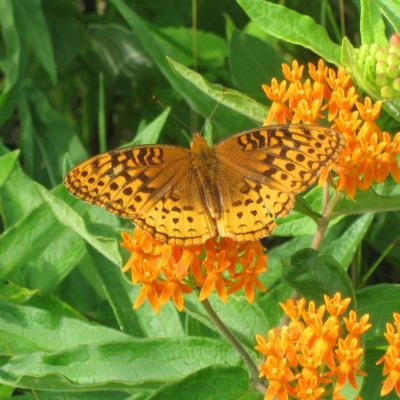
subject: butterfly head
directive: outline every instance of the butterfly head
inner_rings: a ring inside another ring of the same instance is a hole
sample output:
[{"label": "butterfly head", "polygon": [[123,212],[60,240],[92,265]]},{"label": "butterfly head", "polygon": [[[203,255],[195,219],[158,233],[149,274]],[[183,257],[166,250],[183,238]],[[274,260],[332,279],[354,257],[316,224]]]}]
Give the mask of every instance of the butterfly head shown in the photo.
[{"label": "butterfly head", "polygon": [[199,155],[205,153],[205,154],[209,153],[211,149],[206,141],[203,136],[199,133],[194,133],[190,144],[190,148],[193,154]]}]

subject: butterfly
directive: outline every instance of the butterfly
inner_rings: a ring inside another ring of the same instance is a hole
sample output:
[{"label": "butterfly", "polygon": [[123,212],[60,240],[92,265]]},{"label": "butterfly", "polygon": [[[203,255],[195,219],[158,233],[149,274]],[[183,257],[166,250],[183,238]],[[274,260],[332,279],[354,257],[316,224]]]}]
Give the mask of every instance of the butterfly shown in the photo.
[{"label": "butterfly", "polygon": [[201,244],[213,236],[229,237],[237,241],[251,241],[271,234],[276,225],[275,219],[286,215],[293,208],[296,194],[304,191],[315,182],[322,169],[334,162],[344,145],[344,137],[338,132],[328,128],[306,125],[272,125],[246,131],[231,136],[210,147],[200,133],[194,134],[189,148],[170,145],[143,145],[117,149],[95,156],[79,164],[66,175],[64,182],[66,189],[80,199],[105,208],[112,213],[131,220],[155,238],[167,243],[185,246]]}]

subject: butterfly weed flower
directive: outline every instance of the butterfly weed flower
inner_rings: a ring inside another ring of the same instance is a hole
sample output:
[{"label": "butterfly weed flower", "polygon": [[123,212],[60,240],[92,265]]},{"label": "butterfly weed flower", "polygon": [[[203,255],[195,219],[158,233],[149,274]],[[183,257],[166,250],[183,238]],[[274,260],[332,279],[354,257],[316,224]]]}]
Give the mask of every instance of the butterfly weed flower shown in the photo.
[{"label": "butterfly weed flower", "polygon": [[357,189],[366,190],[374,183],[382,183],[390,174],[396,182],[400,184],[400,171],[398,159],[400,152],[400,132],[393,137],[387,132],[382,131],[376,121],[380,113],[382,102],[378,101],[374,103],[368,96],[363,101],[352,82],[351,78],[343,68],[335,69],[327,67],[322,59],[316,64],[308,63],[308,77],[304,77],[303,68],[295,59],[291,66],[283,64],[282,69],[285,79],[281,83],[274,77],[270,85],[262,85],[263,90],[272,103],[264,123],[266,124],[287,122],[320,125],[329,125],[344,136],[346,143],[337,160],[322,172],[319,180],[321,184],[326,181],[331,170],[338,176],[336,190],[345,191],[348,197],[353,198],[356,193]]},{"label": "butterfly weed flower", "polygon": [[267,260],[264,250],[259,241],[247,242],[236,242],[229,238],[213,238],[206,241],[204,245],[188,246],[170,245],[157,240],[140,228],[136,226],[132,236],[126,232],[122,233],[122,246],[131,254],[122,271],[130,272],[132,282],[141,286],[139,293],[133,305],[134,308],[139,308],[146,299],[154,311],[159,312],[161,306],[171,299],[179,311],[184,310],[184,295],[191,293],[197,288],[199,292],[199,301],[205,301],[214,290],[223,302],[227,302],[228,296],[243,288],[246,298],[249,303],[253,302],[256,288],[263,291],[267,290],[259,280],[258,276],[267,270]]},{"label": "butterfly weed flower", "polygon": [[341,391],[347,382],[357,389],[356,376],[365,374],[359,369],[364,351],[361,346],[361,337],[371,326],[368,322],[369,316],[365,315],[358,319],[356,314],[352,309],[346,318],[344,315],[351,301],[349,298],[342,299],[341,294],[337,293],[332,297],[324,295],[324,304],[318,307],[313,301],[308,302],[303,298],[296,301],[289,299],[286,303],[280,305],[290,321],[287,325],[271,329],[267,334],[266,338],[260,335],[256,336],[257,344],[255,348],[266,358],[259,368],[261,377],[268,380],[268,387],[264,398],[270,400],[275,398],[284,399],[316,399],[332,398],[336,400],[342,399]]},{"label": "butterfly weed flower", "polygon": [[386,376],[380,394],[384,396],[390,393],[394,389],[396,392],[397,396],[400,396],[400,313],[393,313],[394,323],[387,323],[385,337],[389,345],[384,355],[377,362],[378,365],[383,363],[383,375]]}]

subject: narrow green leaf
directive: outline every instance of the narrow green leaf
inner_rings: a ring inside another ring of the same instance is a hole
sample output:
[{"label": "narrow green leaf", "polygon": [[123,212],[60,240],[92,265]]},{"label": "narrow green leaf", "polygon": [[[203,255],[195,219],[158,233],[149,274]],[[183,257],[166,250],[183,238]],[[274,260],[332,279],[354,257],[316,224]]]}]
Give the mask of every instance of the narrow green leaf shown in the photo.
[{"label": "narrow green leaf", "polygon": [[53,214],[62,225],[74,231],[80,236],[89,244],[115,265],[119,267],[121,266],[121,258],[115,240],[102,237],[95,237],[89,233],[81,216],[79,215],[70,207],[64,202],[54,196],[40,185],[36,183],[36,188],[42,197],[43,201],[49,206]]},{"label": "narrow green leaf", "polygon": [[168,107],[157,117],[144,128],[138,132],[134,138],[123,146],[129,146],[147,144],[154,144],[158,142],[162,129],[165,124],[170,112],[170,108]]},{"label": "narrow green leaf", "polygon": [[337,65],[340,65],[340,46],[333,42],[329,37],[324,27],[318,24],[310,17],[299,13],[284,6],[263,0],[237,0],[239,4],[252,20],[262,29],[269,34],[288,42],[300,45],[311,50],[326,60]]},{"label": "narrow green leaf", "polygon": [[370,314],[370,321],[372,324],[372,328],[365,334],[367,341],[369,347],[387,345],[387,343],[383,335],[385,331],[387,322],[393,321],[393,313],[400,311],[400,285],[394,284],[378,284],[361,289],[356,293],[357,301],[357,312],[359,316],[366,313]]},{"label": "narrow green leaf", "polygon": [[344,298],[349,296],[354,299],[353,287],[350,280],[346,272],[337,262],[333,257],[327,255],[321,254],[314,250],[310,249],[304,249],[299,251],[292,256],[290,266],[283,268],[283,276],[288,283],[297,290],[301,296],[314,299],[318,303],[322,303],[324,294],[331,295],[340,292]]},{"label": "narrow green leaf", "polygon": [[395,32],[400,32],[400,2],[397,0],[376,0],[379,4],[380,8],[382,12],[391,24]]},{"label": "narrow green leaf", "polygon": [[22,47],[20,33],[17,28],[14,12],[14,3],[7,0],[0,0],[0,23],[4,42],[6,51],[5,66],[5,74],[6,80],[5,82],[4,93],[7,93],[15,84],[19,79],[21,68]]},{"label": "narrow green leaf", "polygon": [[269,44],[253,36],[234,30],[232,34],[230,42],[229,63],[231,73],[233,81],[238,88],[248,95],[265,102],[266,98],[261,88],[262,83],[269,83],[273,77],[281,76],[281,65],[284,61],[282,55]]},{"label": "narrow green leaf", "polygon": [[178,338],[176,339],[160,339],[150,340],[132,339],[118,343],[109,343],[101,345],[81,345],[65,351],[50,354],[41,352],[18,355],[3,363],[0,372],[0,382],[25,388],[43,390],[70,390],[81,391],[101,389],[114,389],[124,390],[140,386],[155,387],[171,381],[181,379],[190,374],[207,367],[215,365],[226,366],[235,366],[239,364],[240,358],[235,350],[229,345],[218,340],[202,338]]},{"label": "narrow green leaf", "polygon": [[43,11],[51,40],[54,55],[58,68],[64,71],[79,53],[85,38],[78,16],[77,10],[74,4],[68,1],[42,0]]},{"label": "narrow green leaf", "polygon": [[366,213],[360,217],[342,234],[336,240],[330,241],[324,241],[320,249],[324,254],[329,254],[338,261],[345,270],[349,267],[354,256],[361,242],[364,238],[374,218],[374,213]]},{"label": "narrow green leaf", "polygon": [[358,191],[354,199],[348,199],[347,197],[343,197],[336,206],[331,216],[332,219],[342,215],[361,214],[379,212],[397,211],[400,210],[400,194],[382,195],[379,194],[372,188],[364,192],[362,191]]},{"label": "narrow green leaf", "polygon": [[28,353],[39,351],[62,351],[80,345],[84,344],[88,345],[115,342],[122,342],[131,338],[129,336],[110,328],[80,320],[71,318],[51,312],[28,306],[16,305],[0,301],[0,350],[2,354],[12,355]]},{"label": "narrow green leaf", "polygon": [[192,85],[201,90],[204,94],[238,113],[242,114],[253,120],[258,122],[261,125],[266,115],[266,107],[242,93],[233,89],[225,88],[222,85],[212,84],[207,81],[198,73],[180,64],[169,58],[168,60],[173,69]]},{"label": "narrow green leaf", "polygon": [[388,41],[385,34],[385,27],[384,22],[381,16],[378,3],[379,0],[361,0],[360,4],[361,10],[360,23],[361,43],[369,45],[375,43],[383,47],[388,45]]},{"label": "narrow green leaf", "polygon": [[106,114],[105,95],[105,91],[104,74],[101,72],[99,72],[98,87],[98,128],[99,148],[101,153],[106,152]]},{"label": "narrow green leaf", "polygon": [[133,79],[138,79],[144,71],[148,70],[154,65],[145,53],[135,34],[120,24],[96,24],[89,25],[88,29],[90,52],[90,57],[95,57],[98,61],[101,67],[110,78],[115,78],[121,75]]},{"label": "narrow green leaf", "polygon": [[[32,212],[42,201],[34,186],[32,179],[25,174],[17,161],[9,176],[0,189],[0,201],[1,205],[0,210],[5,227],[9,227]],[[9,150],[0,145],[0,154],[8,154]]]},{"label": "narrow green leaf", "polygon": [[42,253],[55,237],[62,234],[64,230],[63,226],[57,223],[53,218],[49,218],[49,214],[52,210],[46,205],[37,208],[24,218],[5,231],[0,237],[0,278],[3,279],[9,274],[20,267],[25,265],[31,260],[35,259]]},{"label": "narrow green leaf", "polygon": [[[192,28],[181,27],[175,27],[159,28],[153,27],[153,32],[157,35],[160,42],[166,50],[166,53],[169,54],[180,63],[189,66],[193,65],[194,58],[193,53],[193,32]],[[196,59],[198,66],[202,68],[207,67],[208,69],[213,68],[218,68],[222,66],[228,53],[226,41],[212,32],[206,32],[196,29]]]},{"label": "narrow green leaf", "polygon": [[20,152],[19,150],[14,150],[16,151],[10,152],[2,156],[0,156],[0,188],[4,183],[9,177],[13,169],[15,168]]},{"label": "narrow green leaf", "polygon": [[43,67],[49,75],[53,84],[57,83],[57,70],[50,36],[42,8],[42,0],[31,0],[27,2],[23,0],[13,0],[12,3],[14,11],[15,17],[18,21],[18,25],[23,26],[23,30],[21,30],[24,36],[24,40],[29,44],[33,52]]},{"label": "narrow green leaf", "polygon": [[173,400],[180,399],[203,400],[236,400],[241,399],[244,394],[249,390],[249,378],[248,374],[243,368],[235,367],[230,368],[217,366],[213,366],[201,370],[179,381],[166,385],[147,399],[150,400]]},{"label": "narrow green leaf", "polygon": [[143,335],[143,331],[133,310],[132,309],[131,301],[129,295],[130,288],[127,282],[122,275],[121,270],[106,258],[93,249],[88,248],[88,252],[96,269],[95,269],[98,276],[96,280],[101,282],[102,287],[105,293],[107,299],[112,309],[120,329],[125,332],[133,335],[139,337]]}]

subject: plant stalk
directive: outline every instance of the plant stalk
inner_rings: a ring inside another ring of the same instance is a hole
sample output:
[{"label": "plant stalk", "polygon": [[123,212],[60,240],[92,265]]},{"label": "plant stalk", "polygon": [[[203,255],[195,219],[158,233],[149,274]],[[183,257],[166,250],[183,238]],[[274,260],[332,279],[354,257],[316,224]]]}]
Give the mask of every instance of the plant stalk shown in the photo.
[{"label": "plant stalk", "polygon": [[207,299],[201,302],[204,308],[212,321],[221,333],[233,346],[237,350],[241,357],[247,365],[250,371],[251,377],[254,385],[259,392],[265,393],[266,388],[259,380],[259,375],[258,368],[246,350],[238,340],[227,327],[219,317]]}]

